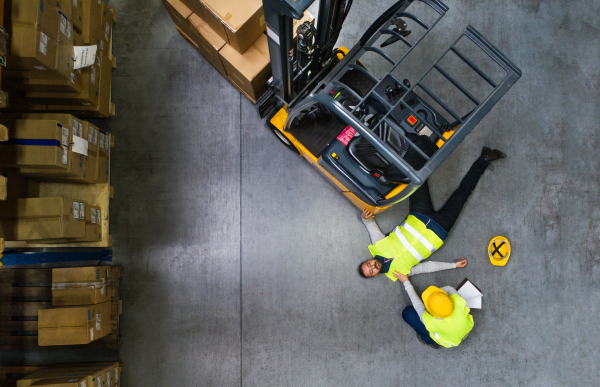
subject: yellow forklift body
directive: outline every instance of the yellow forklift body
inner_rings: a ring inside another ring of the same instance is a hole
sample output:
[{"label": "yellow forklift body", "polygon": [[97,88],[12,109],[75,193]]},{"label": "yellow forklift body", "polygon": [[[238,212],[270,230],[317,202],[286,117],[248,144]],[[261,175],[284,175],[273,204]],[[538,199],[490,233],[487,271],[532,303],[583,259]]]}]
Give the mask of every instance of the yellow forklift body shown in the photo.
[{"label": "yellow forklift body", "polygon": [[[286,137],[297,149],[304,158],[319,171],[339,189],[341,190],[342,194],[352,202],[361,211],[366,208],[375,214],[381,213],[392,206],[378,207],[369,205],[361,200],[352,193],[334,177],[321,166],[318,163],[318,159],[300,142],[291,134],[283,130],[288,114],[284,107],[282,108],[271,118],[270,123]],[[388,194],[391,197],[401,191],[407,185],[401,184]]]}]

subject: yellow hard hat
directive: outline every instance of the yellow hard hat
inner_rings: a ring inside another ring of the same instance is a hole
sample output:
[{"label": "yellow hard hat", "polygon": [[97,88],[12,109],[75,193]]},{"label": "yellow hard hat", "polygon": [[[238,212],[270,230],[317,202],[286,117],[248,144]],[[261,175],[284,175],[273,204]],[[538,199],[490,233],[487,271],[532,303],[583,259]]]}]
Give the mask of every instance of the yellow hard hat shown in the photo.
[{"label": "yellow hard hat", "polygon": [[511,250],[510,244],[507,238],[500,236],[495,236],[490,242],[488,246],[488,253],[491,263],[496,266],[505,266],[510,256]]},{"label": "yellow hard hat", "polygon": [[430,286],[423,292],[422,297],[425,306],[428,312],[435,317],[443,319],[451,315],[453,311],[453,305],[450,296],[446,292],[439,288],[434,286]]}]

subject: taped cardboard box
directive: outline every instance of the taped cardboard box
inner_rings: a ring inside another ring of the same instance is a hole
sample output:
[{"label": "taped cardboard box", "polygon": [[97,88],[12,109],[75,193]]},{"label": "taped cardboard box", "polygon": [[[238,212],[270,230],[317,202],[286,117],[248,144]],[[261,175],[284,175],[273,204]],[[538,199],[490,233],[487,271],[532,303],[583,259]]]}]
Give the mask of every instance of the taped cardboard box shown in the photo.
[{"label": "taped cardboard box", "polygon": [[6,200],[7,196],[7,177],[3,176],[0,175],[0,200]]},{"label": "taped cardboard box", "polygon": [[230,80],[248,95],[251,99],[255,101],[262,96],[267,89],[267,81],[271,76],[271,70],[268,46],[268,40],[266,35],[262,34],[258,40],[242,55],[229,45],[225,45],[219,52],[224,66]]},{"label": "taped cardboard box", "polygon": [[216,34],[200,17],[193,13],[187,20],[192,34],[188,36],[180,30],[180,31],[196,48],[207,60],[225,76],[228,76],[220,58],[219,51],[225,46],[226,41]]},{"label": "taped cardboard box", "polygon": [[2,124],[8,128],[10,140],[5,142],[0,142],[0,167],[13,169],[26,167],[47,169],[49,172],[53,170],[63,172],[68,172],[70,168],[69,157],[69,144],[72,134],[68,127],[64,127],[56,120],[34,120],[18,119],[16,120],[3,120]]},{"label": "taped cardboard box", "polygon": [[58,268],[52,269],[52,306],[90,305],[112,300],[111,299],[110,274],[110,266],[94,266],[92,267]]},{"label": "taped cardboard box", "polygon": [[[15,123],[23,122],[15,119],[23,119],[27,121],[33,121],[28,123],[30,127],[38,127],[43,128],[47,126],[47,122],[56,122],[58,127],[62,127],[61,145],[66,142],[68,146],[62,146],[63,157],[66,153],[67,169],[60,169],[44,167],[38,167],[26,165],[18,165],[19,172],[34,177],[72,180],[83,183],[94,183],[95,176],[91,178],[86,177],[86,170],[87,158],[85,155],[85,146],[88,143],[82,139],[83,127],[83,122],[77,118],[67,114],[29,113],[22,114],[9,114],[5,115],[9,120],[13,119]],[[41,144],[32,144],[30,145],[16,147],[17,151],[27,151],[35,155],[37,150],[35,147]],[[32,140],[21,140],[28,144]],[[9,151],[16,151],[9,147]]]},{"label": "taped cardboard box", "polygon": [[69,306],[46,309],[40,309],[38,312],[38,346],[86,344],[112,333],[111,314],[111,302],[107,301],[99,304],[83,306]]},{"label": "taped cardboard box", "polygon": [[28,78],[61,78],[60,74],[53,71],[56,65],[57,37],[59,17],[58,9],[48,0],[13,0],[12,4],[9,31],[11,39],[10,55],[7,56],[7,68],[3,70],[3,77]]},{"label": "taped cardboard box", "polygon": [[222,38],[229,42],[230,46],[241,54],[246,52],[266,29],[263,8],[262,0],[202,0],[204,11],[205,19],[209,26]]},{"label": "taped cardboard box", "polygon": [[6,241],[22,241],[69,238],[69,239],[85,237],[85,209],[87,205],[83,200],[59,197],[45,197],[41,198],[25,198],[0,202],[0,223],[4,232]]}]

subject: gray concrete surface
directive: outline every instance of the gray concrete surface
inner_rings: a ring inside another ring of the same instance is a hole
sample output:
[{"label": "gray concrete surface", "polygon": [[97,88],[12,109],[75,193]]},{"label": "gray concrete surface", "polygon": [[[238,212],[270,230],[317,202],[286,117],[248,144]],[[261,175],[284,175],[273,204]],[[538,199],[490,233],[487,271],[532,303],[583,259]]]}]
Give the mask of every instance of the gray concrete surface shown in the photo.
[{"label": "gray concrete surface", "polygon": [[[355,208],[313,168],[279,144],[261,122],[253,106],[179,35],[160,1],[111,0],[119,15],[114,34],[118,67],[114,73],[112,97],[118,116],[102,124],[116,135],[112,161],[112,182],[116,195],[110,206],[115,262],[126,267],[122,283],[124,344],[119,357],[125,364],[122,386],[417,386],[595,386],[600,376],[600,329],[598,323],[600,299],[600,191],[598,115],[600,108],[600,1],[447,1],[450,11],[427,40],[421,59],[413,58],[417,67],[436,57],[470,23],[522,68],[523,78],[430,178],[434,204],[441,206],[485,145],[504,149],[509,156],[485,174],[443,248],[431,258],[447,262],[466,256],[470,264],[464,269],[418,276],[412,282],[419,293],[430,285],[456,285],[467,276],[484,291],[483,310],[474,310],[475,329],[458,348],[434,350],[421,344],[399,315],[409,301],[401,286],[383,278],[366,281],[356,275],[356,265],[368,256],[368,235]],[[356,0],[339,42],[350,48],[391,1]],[[497,234],[510,238],[514,254],[505,268],[492,267],[486,255],[487,242]],[[376,218],[384,233],[390,230],[407,215],[408,203],[402,203]]]}]

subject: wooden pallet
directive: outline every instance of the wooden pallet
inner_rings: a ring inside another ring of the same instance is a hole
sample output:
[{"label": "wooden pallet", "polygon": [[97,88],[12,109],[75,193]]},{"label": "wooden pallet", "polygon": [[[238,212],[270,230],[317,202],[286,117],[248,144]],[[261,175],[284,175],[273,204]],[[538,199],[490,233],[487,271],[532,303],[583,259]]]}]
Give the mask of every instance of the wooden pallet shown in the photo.
[{"label": "wooden pallet", "polygon": [[[29,374],[39,370],[43,368],[54,367],[57,365],[46,366],[36,365],[2,365],[0,368],[0,387],[12,387],[16,386],[17,381],[22,378]],[[85,366],[89,363],[78,363],[76,364],[69,364],[69,366]],[[123,363],[119,363],[119,373],[122,374],[124,367]]]},{"label": "wooden pallet", "polygon": [[[52,307],[51,288],[51,269],[1,269],[0,274],[0,350],[22,350],[64,348],[82,348],[82,345],[66,346],[48,346],[42,347],[38,346],[37,323],[38,310]],[[107,349],[118,349],[122,343],[122,338],[120,334],[119,317],[122,312],[122,303],[119,297],[120,280],[123,275],[123,267],[112,266],[111,271],[111,286],[112,292],[111,311],[112,333],[84,346],[88,348]]]},{"label": "wooden pallet", "polygon": [[11,387],[16,386],[16,382],[20,379],[29,374],[43,368],[43,366],[33,365],[5,365],[0,367],[0,387]]}]

